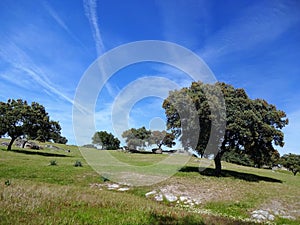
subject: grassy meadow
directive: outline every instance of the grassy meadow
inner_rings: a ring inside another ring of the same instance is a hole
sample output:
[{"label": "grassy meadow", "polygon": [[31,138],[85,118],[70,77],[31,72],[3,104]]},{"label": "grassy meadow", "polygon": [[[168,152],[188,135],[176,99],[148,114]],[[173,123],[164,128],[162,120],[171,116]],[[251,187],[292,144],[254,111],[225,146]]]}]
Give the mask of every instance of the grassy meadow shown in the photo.
[{"label": "grassy meadow", "polygon": [[[275,216],[275,220],[269,224],[300,224],[300,175],[294,176],[289,171],[276,171],[240,166],[223,162],[223,176],[219,178],[213,177],[213,166],[199,172],[198,167],[198,159],[193,158],[171,178],[151,186],[131,187],[129,191],[123,192],[97,188],[92,184],[102,184],[106,181],[87,164],[76,146],[58,145],[59,149],[44,148],[43,150],[31,150],[14,147],[12,151],[6,151],[5,145],[0,147],[0,224],[204,224],[257,224],[250,219],[252,211],[262,209],[277,211],[286,217]],[[167,189],[178,195],[187,194],[201,203],[193,208],[182,207],[178,204],[163,201],[159,202],[145,197],[145,193],[161,189]],[[130,154],[111,150],[111,155],[121,161],[138,166],[147,166],[166,158],[166,155],[139,154]],[[83,166],[78,168],[73,165],[79,160]]]}]

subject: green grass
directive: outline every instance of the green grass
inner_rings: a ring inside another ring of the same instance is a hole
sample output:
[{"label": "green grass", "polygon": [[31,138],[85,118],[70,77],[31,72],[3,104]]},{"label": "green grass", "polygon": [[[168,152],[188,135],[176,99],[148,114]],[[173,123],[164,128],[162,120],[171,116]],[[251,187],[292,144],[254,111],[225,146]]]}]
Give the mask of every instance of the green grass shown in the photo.
[{"label": "green grass", "polygon": [[[86,162],[76,146],[57,145],[63,149],[26,150],[15,148],[11,151],[6,151],[4,147],[0,147],[0,224],[253,224],[253,222],[245,222],[252,211],[267,205],[278,202],[288,210],[299,210],[300,194],[300,175],[293,176],[291,172],[283,171],[275,171],[240,166],[223,162],[223,176],[219,178],[212,176],[212,167],[199,173],[198,168],[198,162],[192,157],[188,164],[172,177],[160,183],[144,187],[136,187],[125,193],[121,192],[101,190],[89,186],[93,183],[102,183],[103,179]],[[144,197],[146,192],[166,186],[172,186],[188,192],[193,196],[201,198],[201,204],[194,210],[179,209],[172,204],[159,203]],[[174,168],[174,164],[162,160],[167,159],[167,155],[129,154],[110,150],[111,155],[118,160],[125,163],[147,169],[161,161],[166,168]],[[274,224],[300,224],[299,213],[296,221],[277,217]],[[73,165],[79,160],[83,166],[78,168]],[[52,160],[57,162],[57,166],[49,166]],[[9,180],[10,185],[4,184]],[[67,148],[71,152],[65,152]]]},{"label": "green grass", "polygon": [[122,162],[126,163],[130,165],[139,166],[149,166],[159,162],[167,157],[167,155],[157,154],[159,155],[149,154],[134,154],[128,153],[120,154],[120,152],[115,151],[111,151],[111,155]]}]

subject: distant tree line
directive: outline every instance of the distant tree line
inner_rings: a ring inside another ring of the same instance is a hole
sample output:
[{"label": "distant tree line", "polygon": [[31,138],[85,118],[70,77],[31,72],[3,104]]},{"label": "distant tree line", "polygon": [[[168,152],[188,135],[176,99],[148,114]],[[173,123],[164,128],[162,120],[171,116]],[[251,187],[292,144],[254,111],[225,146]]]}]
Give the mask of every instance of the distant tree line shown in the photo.
[{"label": "distant tree line", "polygon": [[128,147],[128,148],[132,149],[136,149],[139,147],[143,147],[155,145],[156,145],[160,150],[163,145],[170,148],[176,144],[174,141],[175,137],[175,135],[174,134],[163,131],[153,130],[155,131],[148,130],[144,127],[142,127],[137,129],[136,128],[132,128],[123,132],[122,136],[125,140]]},{"label": "distant tree line", "polygon": [[[159,131],[155,130],[155,131],[148,130],[144,127],[139,128],[132,128],[123,132],[122,136],[125,140],[128,148],[132,150],[138,150],[138,148],[142,148],[151,146],[156,145],[160,150],[162,146],[172,147],[175,143],[174,140],[176,136],[171,133],[167,133],[166,131]],[[120,140],[112,134],[105,131],[96,131],[92,138],[92,145],[85,145],[86,147],[90,147],[95,146],[101,149],[111,150],[115,150],[120,148]]]}]

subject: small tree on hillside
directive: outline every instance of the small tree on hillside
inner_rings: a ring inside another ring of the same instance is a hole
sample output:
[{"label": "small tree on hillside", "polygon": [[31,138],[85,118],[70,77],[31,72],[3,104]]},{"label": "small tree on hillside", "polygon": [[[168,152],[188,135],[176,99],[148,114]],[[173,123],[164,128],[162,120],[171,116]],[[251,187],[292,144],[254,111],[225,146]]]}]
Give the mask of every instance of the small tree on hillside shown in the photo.
[{"label": "small tree on hillside", "polygon": [[123,132],[122,137],[125,138],[126,143],[129,148],[132,149],[137,149],[137,147],[144,147],[148,144],[150,143],[150,139],[151,131],[147,130],[145,127],[143,127],[136,129],[137,128],[132,128]]},{"label": "small tree on hillside", "polygon": [[289,153],[291,154],[286,154],[281,157],[279,161],[279,163],[285,167],[289,170],[295,175],[300,171],[300,155],[293,154]]},{"label": "small tree on hillside", "polygon": [[120,143],[119,139],[115,137],[114,136],[114,135],[105,131],[97,131],[92,138],[92,142],[93,144],[101,146],[101,149],[112,150],[114,150],[119,149]]},{"label": "small tree on hillside", "polygon": [[167,133],[166,131],[151,131],[151,134],[149,140],[149,144],[156,144],[159,149],[161,149],[161,146],[165,145],[166,146],[171,148],[171,147],[177,143],[174,142],[175,136],[175,135],[171,133]]},{"label": "small tree on hillside", "polygon": [[14,100],[9,99],[7,103],[3,102],[0,102],[0,136],[4,135],[9,136],[11,140],[8,146],[7,150],[11,150],[12,145],[18,137],[26,137],[29,139],[34,139],[42,141],[51,141],[51,140],[55,142],[62,138],[66,144],[67,139],[61,136],[60,132],[61,128],[58,122],[50,120],[49,116],[44,107],[38,103],[33,102],[29,106],[27,102],[20,99]]}]

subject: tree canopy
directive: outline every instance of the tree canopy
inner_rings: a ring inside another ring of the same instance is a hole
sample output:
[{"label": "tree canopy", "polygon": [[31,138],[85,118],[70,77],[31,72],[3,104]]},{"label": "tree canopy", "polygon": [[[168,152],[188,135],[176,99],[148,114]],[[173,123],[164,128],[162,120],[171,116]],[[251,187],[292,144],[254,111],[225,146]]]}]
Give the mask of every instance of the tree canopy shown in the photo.
[{"label": "tree canopy", "polygon": [[300,171],[300,155],[293,154],[289,153],[291,154],[286,154],[281,157],[279,161],[279,163],[285,167],[289,170],[295,175]]},{"label": "tree canopy", "polygon": [[101,149],[110,150],[116,150],[120,148],[120,142],[118,138],[114,137],[114,135],[105,131],[97,131],[99,132],[95,132],[94,136],[92,138],[92,142],[93,144],[101,146]]},{"label": "tree canopy", "polygon": [[[274,154],[275,150],[273,145],[284,146],[284,136],[281,130],[288,122],[286,115],[283,111],[277,110],[275,106],[262,99],[257,99],[253,100],[248,97],[244,89],[236,88],[226,83],[205,84],[201,82],[193,82],[189,88],[184,88],[180,90],[171,91],[168,97],[164,101],[163,106],[167,119],[167,125],[168,129],[172,130],[180,140],[185,148],[192,147],[190,143],[196,140],[191,140],[191,135],[183,135],[197,132],[195,149],[202,155],[204,154],[209,141],[211,128],[218,129],[219,124],[213,124],[214,117],[219,116],[219,121],[225,120],[226,124],[225,131],[219,131],[225,135],[215,136],[216,142],[219,143],[214,157],[216,169],[216,175],[220,176],[221,170],[221,159],[224,153],[229,151],[240,150],[251,158],[258,167],[269,161]],[[180,118],[181,111],[185,110],[184,104],[187,102],[192,102],[195,111],[189,113],[191,116]],[[223,107],[218,100],[218,96],[214,97],[215,90],[220,90],[223,96],[225,102],[226,110],[221,107]]]},{"label": "tree canopy", "polygon": [[137,150],[137,147],[146,147],[149,142],[151,131],[147,130],[143,125],[143,127],[136,129],[137,128],[132,128],[123,132],[122,137],[125,138],[126,143],[130,150],[131,149]]},{"label": "tree canopy", "polygon": [[171,147],[177,143],[174,142],[175,136],[175,135],[171,133],[167,133],[166,131],[160,131],[154,130],[156,131],[151,131],[151,134],[149,140],[149,144],[155,144],[160,149],[163,145],[171,148]]},{"label": "tree canopy", "polygon": [[14,141],[19,137],[27,137],[27,139],[37,140],[42,141],[52,141],[60,143],[66,143],[67,139],[61,136],[61,128],[58,122],[50,120],[50,118],[44,107],[38,103],[32,101],[31,105],[21,99],[14,100],[10,99],[6,102],[0,102],[0,136],[8,135],[11,139],[7,149],[10,150]]}]

